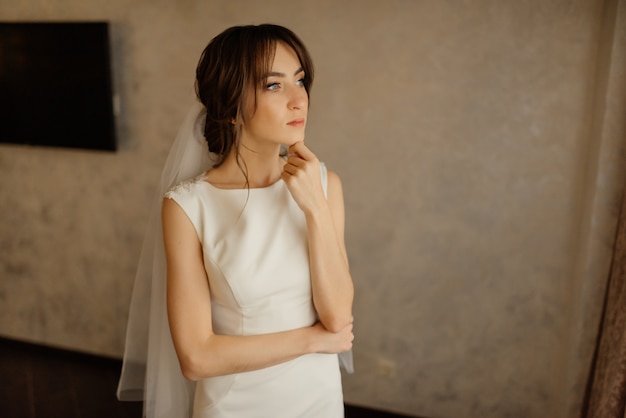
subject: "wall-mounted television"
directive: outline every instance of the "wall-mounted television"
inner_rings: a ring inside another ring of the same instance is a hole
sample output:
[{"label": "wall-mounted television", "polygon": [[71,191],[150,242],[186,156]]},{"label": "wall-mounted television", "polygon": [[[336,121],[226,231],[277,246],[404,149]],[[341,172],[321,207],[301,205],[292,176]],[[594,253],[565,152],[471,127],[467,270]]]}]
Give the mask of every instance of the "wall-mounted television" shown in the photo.
[{"label": "wall-mounted television", "polygon": [[83,149],[115,151],[116,146],[109,36],[109,25],[105,22],[0,22],[0,142],[41,146],[79,148]]}]

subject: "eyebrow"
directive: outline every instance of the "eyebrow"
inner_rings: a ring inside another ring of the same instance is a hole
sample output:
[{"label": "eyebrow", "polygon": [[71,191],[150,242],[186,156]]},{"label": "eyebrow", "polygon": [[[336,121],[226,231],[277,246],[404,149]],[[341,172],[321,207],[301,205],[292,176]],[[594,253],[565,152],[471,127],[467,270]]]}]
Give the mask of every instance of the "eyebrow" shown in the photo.
[{"label": "eyebrow", "polygon": [[[285,73],[277,72],[270,72],[266,75],[266,79],[268,77],[282,77],[282,78],[286,77],[286,74]],[[295,71],[293,75],[295,76],[302,72],[304,72],[304,68],[302,67],[301,67],[296,71]]]}]

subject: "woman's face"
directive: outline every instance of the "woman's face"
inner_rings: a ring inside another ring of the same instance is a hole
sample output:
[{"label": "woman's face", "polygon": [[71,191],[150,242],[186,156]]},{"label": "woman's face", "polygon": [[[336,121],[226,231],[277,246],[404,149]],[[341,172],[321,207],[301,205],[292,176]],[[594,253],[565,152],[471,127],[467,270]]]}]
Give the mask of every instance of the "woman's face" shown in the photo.
[{"label": "woman's face", "polygon": [[252,149],[257,149],[264,146],[281,144],[290,145],[304,140],[304,136],[308,109],[308,94],[303,83],[305,75],[297,55],[291,48],[278,41],[271,70],[267,77],[267,82],[258,89],[256,100],[256,110],[248,120],[243,122],[242,131],[242,144]]}]

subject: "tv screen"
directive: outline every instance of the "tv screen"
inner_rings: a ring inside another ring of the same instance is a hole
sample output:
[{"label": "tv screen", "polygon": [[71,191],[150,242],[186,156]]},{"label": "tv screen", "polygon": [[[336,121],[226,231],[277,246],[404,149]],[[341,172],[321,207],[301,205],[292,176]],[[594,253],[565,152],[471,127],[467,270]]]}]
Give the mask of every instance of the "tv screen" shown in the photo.
[{"label": "tv screen", "polygon": [[115,151],[116,146],[110,61],[108,23],[99,22],[45,23],[12,23],[0,23],[0,142],[44,146],[63,147]]}]

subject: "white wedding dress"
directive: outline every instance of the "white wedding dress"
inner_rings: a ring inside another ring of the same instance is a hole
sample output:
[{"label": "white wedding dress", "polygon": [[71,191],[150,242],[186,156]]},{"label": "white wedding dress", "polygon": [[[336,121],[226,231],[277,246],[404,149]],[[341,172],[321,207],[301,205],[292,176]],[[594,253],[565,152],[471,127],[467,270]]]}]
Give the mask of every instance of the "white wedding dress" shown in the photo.
[{"label": "white wedding dress", "polygon": [[[182,182],[165,195],[177,202],[192,222],[202,244],[205,265],[210,287],[214,331],[219,334],[236,335],[251,335],[277,332],[314,325],[318,319],[312,302],[305,219],[282,179],[265,188],[243,189],[220,189],[207,182],[204,173],[194,179]],[[340,369],[337,355],[321,354],[309,354],[278,365],[255,371],[204,379],[196,383],[193,410],[193,418],[262,418],[335,418],[344,416]],[[322,165],[322,181],[326,187],[326,168]]]}]

